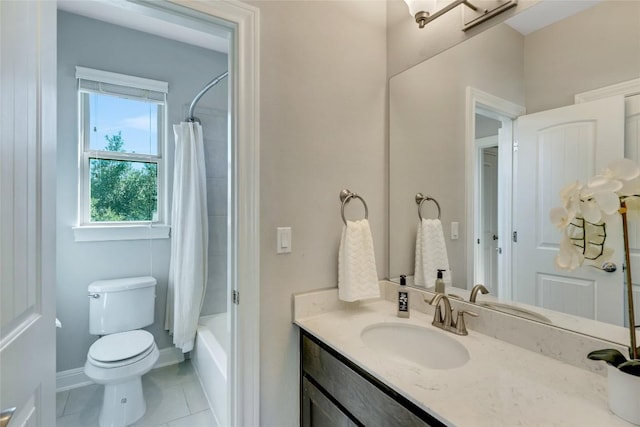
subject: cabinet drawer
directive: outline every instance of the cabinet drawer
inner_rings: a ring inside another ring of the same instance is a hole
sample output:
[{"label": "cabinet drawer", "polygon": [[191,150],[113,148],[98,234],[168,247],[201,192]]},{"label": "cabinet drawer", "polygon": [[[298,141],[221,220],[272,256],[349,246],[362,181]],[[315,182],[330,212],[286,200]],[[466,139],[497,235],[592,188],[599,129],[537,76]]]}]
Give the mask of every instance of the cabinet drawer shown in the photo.
[{"label": "cabinet drawer", "polygon": [[373,427],[378,426],[382,427],[397,426],[409,427],[418,426],[444,426],[441,422],[412,403],[405,398],[362,370],[335,351],[327,347],[318,340],[302,330],[301,339],[301,350],[302,376],[311,377],[313,382],[326,394],[341,405],[353,418],[363,425]]},{"label": "cabinet drawer", "polygon": [[319,389],[305,377],[303,377],[302,386],[303,386],[302,399],[302,427],[357,427],[358,425],[350,419],[348,415],[346,414]]}]

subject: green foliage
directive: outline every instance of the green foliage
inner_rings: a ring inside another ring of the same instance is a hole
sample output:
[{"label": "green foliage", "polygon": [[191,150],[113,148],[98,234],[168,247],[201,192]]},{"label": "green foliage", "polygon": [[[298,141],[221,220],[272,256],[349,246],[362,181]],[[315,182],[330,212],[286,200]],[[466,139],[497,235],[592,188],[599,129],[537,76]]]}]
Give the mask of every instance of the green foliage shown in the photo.
[{"label": "green foliage", "polygon": [[629,360],[621,353],[617,350],[613,349],[604,349],[590,352],[587,357],[592,360],[604,361],[610,365],[616,367],[622,371],[635,376],[640,376],[640,360],[633,359]]},{"label": "green foliage", "polygon": [[635,376],[639,376],[640,378],[640,360],[629,360],[619,365],[618,368],[622,371]]},{"label": "green foliage", "polygon": [[[91,199],[91,221],[150,221],[157,210],[157,165],[153,163],[147,163],[117,160],[92,159],[90,161]],[[124,143],[120,132],[116,135],[106,136],[107,143],[105,151],[122,152]]]},{"label": "green foliage", "polygon": [[617,367],[628,360],[618,350],[612,349],[605,349],[603,350],[598,350],[590,352],[587,357],[592,360],[599,360],[604,361],[613,366]]}]

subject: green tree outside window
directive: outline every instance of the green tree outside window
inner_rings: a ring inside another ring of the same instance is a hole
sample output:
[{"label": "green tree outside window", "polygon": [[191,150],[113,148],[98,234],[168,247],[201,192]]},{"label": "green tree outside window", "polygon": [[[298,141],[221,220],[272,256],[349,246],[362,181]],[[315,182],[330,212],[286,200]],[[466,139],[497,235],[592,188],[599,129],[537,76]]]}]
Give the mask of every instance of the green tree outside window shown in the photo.
[{"label": "green tree outside window", "polygon": [[[152,221],[157,211],[157,164],[137,161],[115,160],[110,160],[90,158],[91,222],[137,221]],[[107,143],[104,151],[117,152],[125,152],[122,148],[124,144],[120,131],[117,135],[105,136]]]}]

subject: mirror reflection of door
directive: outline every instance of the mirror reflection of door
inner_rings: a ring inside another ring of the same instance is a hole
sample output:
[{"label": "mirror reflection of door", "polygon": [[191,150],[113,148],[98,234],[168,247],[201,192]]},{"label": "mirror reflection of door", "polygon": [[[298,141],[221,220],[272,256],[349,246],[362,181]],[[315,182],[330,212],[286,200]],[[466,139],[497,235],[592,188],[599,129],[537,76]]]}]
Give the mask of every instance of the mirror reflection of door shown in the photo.
[{"label": "mirror reflection of door", "polygon": [[482,160],[483,164],[482,173],[482,188],[483,196],[481,200],[482,206],[482,241],[484,272],[484,283],[489,284],[489,291],[495,291],[497,280],[498,254],[499,249],[498,242],[497,192],[498,178],[498,153],[497,146],[482,148]]},{"label": "mirror reflection of door", "polygon": [[539,112],[518,118],[516,136],[518,142],[514,174],[514,229],[519,235],[514,250],[513,300],[583,317],[620,325],[623,323],[623,293],[621,229],[619,224],[612,222],[607,223],[607,246],[614,248],[613,262],[619,267],[615,272],[606,272],[598,268],[585,266],[572,272],[556,269],[554,260],[559,246],[560,234],[549,219],[549,210],[561,204],[559,193],[561,188],[577,179],[583,183],[602,170],[612,161],[623,157],[624,103],[621,96]]},{"label": "mirror reflection of door", "polygon": [[498,285],[499,279],[499,259],[500,251],[498,226],[499,218],[499,194],[498,187],[499,165],[498,135],[503,122],[493,117],[487,110],[479,109],[476,111],[475,128],[475,144],[478,151],[479,180],[478,191],[478,211],[474,214],[478,217],[476,222],[479,226],[476,243],[479,247],[477,252],[478,258],[474,267],[476,274],[476,282],[484,284],[492,295],[499,295],[499,289]]},{"label": "mirror reflection of door", "polygon": [[[640,163],[640,94],[625,97],[625,157]],[[633,219],[629,224],[630,261],[632,276],[632,280],[634,285],[633,290],[635,305],[635,320],[640,319],[640,221]],[[624,310],[625,316],[624,324],[628,327],[627,302],[625,293],[625,306]]]}]

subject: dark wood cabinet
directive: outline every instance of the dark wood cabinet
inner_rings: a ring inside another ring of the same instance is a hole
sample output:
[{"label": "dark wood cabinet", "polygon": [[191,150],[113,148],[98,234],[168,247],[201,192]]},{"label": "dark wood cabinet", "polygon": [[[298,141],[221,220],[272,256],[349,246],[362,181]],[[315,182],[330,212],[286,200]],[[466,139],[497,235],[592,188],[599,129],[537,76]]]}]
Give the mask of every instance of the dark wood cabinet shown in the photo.
[{"label": "dark wood cabinet", "polygon": [[445,426],[442,422],[375,378],[346,358],[304,330],[301,330],[301,423],[303,427],[347,426],[388,427],[406,427]]},{"label": "dark wood cabinet", "polygon": [[338,406],[328,398],[325,394],[306,378],[303,377],[302,382],[303,391],[302,392],[302,426],[307,427],[352,427],[360,425],[354,421]]}]

